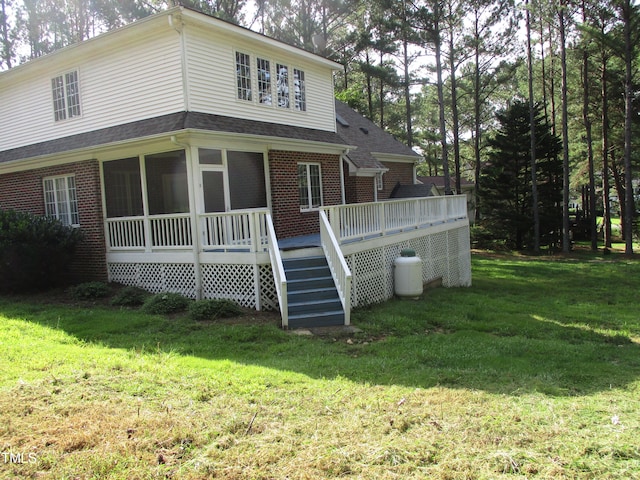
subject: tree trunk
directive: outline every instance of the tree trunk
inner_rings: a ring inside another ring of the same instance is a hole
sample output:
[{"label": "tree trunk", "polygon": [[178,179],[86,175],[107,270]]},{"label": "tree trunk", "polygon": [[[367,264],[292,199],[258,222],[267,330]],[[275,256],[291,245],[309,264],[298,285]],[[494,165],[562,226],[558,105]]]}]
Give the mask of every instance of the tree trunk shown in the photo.
[{"label": "tree trunk", "polygon": [[633,95],[633,80],[632,71],[633,49],[631,34],[632,6],[630,0],[625,0],[623,4],[624,39],[625,83],[625,113],[624,136],[624,169],[625,197],[625,211],[623,227],[625,246],[625,255],[633,255],[633,220],[635,216],[635,205],[632,178],[631,152],[633,109],[632,103]]},{"label": "tree trunk", "polygon": [[531,44],[530,12],[528,7],[530,2],[527,0],[526,17],[527,51],[528,71],[529,109],[530,131],[530,161],[532,194],[532,211],[534,226],[534,235],[533,248],[535,253],[539,253],[540,249],[540,225],[537,183],[536,160],[536,145],[535,122],[534,97],[533,88],[533,66]]},{"label": "tree trunk", "polygon": [[569,168],[568,123],[567,77],[566,50],[565,14],[566,0],[560,0],[559,17],[560,39],[562,80],[561,89],[562,127],[563,157],[563,206],[562,204],[563,215],[562,250],[566,253],[570,251],[570,232],[569,209]]},{"label": "tree trunk", "polygon": [[[604,45],[602,45],[601,60],[601,84],[602,106],[602,154],[603,166],[602,171],[603,193],[603,220],[604,242],[605,248],[611,248],[612,244],[611,217],[610,199],[609,194],[610,189],[609,180],[609,138],[608,99],[607,78],[608,74],[607,61],[607,54]],[[601,32],[604,39],[604,22]]]},{"label": "tree trunk", "polygon": [[405,105],[407,136],[407,144],[410,148],[413,147],[412,121],[411,108],[410,85],[408,42],[404,37],[403,42],[404,70],[404,87]]},{"label": "tree trunk", "polygon": [[441,50],[441,40],[439,24],[440,20],[439,2],[436,0],[434,11],[434,31],[436,67],[437,77],[437,90],[439,105],[439,114],[440,132],[442,151],[442,159],[445,195],[451,195],[450,175],[449,171],[447,145],[445,115],[445,110],[442,73]]},{"label": "tree trunk", "polygon": [[0,24],[0,35],[2,35],[1,41],[3,42],[0,45],[2,49],[0,59],[0,67],[3,60],[6,65],[8,69],[12,68],[12,53],[11,42],[9,36],[9,29],[7,17],[6,12],[6,0],[0,0],[1,9],[0,16],[1,23]]},{"label": "tree trunk", "polygon": [[[455,51],[453,25],[450,25],[449,40],[449,54],[450,72],[451,94],[452,123],[453,139],[454,167],[456,193],[460,195],[461,191],[460,155],[459,134],[459,115],[457,103],[457,84],[455,66]],[[449,15],[453,15],[451,11]]]},{"label": "tree trunk", "polygon": [[[366,77],[367,95],[368,105],[368,118],[372,121],[374,117],[373,106],[373,93],[372,78],[369,67],[367,68]],[[368,49],[365,56],[367,67],[371,66]]]},{"label": "tree trunk", "polygon": [[[590,88],[588,68],[589,57],[588,56],[587,45],[584,45],[583,52],[583,117],[585,130],[588,158],[589,180],[588,203],[591,247],[592,251],[597,251],[598,247],[597,241],[596,220],[595,210],[596,206],[595,186],[594,160],[592,138],[592,126],[589,114],[589,98]],[[582,0],[583,20],[583,24],[587,25],[587,14],[585,2],[586,1]]]},{"label": "tree trunk", "polygon": [[474,14],[474,54],[475,58],[474,73],[474,94],[473,98],[474,104],[474,133],[473,138],[474,144],[475,166],[475,207],[476,211],[475,218],[476,223],[480,218],[480,192],[481,186],[480,182],[481,162],[480,152],[481,138],[480,99],[480,50],[479,13],[476,7]]}]

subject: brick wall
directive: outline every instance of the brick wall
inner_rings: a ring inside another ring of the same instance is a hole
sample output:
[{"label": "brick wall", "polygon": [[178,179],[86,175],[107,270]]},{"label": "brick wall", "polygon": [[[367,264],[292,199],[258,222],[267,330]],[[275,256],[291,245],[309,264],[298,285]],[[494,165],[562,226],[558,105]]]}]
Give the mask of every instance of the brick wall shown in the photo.
[{"label": "brick wall", "polygon": [[43,215],[45,211],[44,205],[43,178],[52,176],[67,175],[75,175],[80,223],[85,239],[79,247],[69,270],[70,280],[76,282],[90,280],[107,280],[105,246],[99,168],[97,160],[87,161],[7,174],[0,176],[0,208],[29,212],[38,215]]},{"label": "brick wall", "polygon": [[388,199],[391,193],[398,182],[402,185],[413,184],[413,164],[409,163],[393,162],[382,162],[385,167],[389,169],[383,176],[383,190],[378,191],[378,200]]},{"label": "brick wall", "polygon": [[321,176],[323,195],[323,205],[330,205],[341,204],[341,194],[339,164],[340,160],[338,155],[271,150],[269,156],[272,208],[275,229],[278,237],[282,238],[319,233],[318,211],[304,212],[300,211],[298,188],[297,165],[301,162],[319,163],[321,167]]},{"label": "brick wall", "polygon": [[349,175],[347,167],[345,165],[345,197],[346,203],[359,203],[374,202],[374,177],[360,177]]}]

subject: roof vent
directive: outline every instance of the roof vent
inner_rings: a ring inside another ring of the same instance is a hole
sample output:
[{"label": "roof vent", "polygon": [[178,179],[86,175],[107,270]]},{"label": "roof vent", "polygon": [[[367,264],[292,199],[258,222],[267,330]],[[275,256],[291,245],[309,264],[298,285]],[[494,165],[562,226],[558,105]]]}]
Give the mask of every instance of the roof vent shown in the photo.
[{"label": "roof vent", "polygon": [[341,116],[338,114],[336,114],[336,121],[341,125],[344,127],[348,127],[350,126],[348,122]]},{"label": "roof vent", "polygon": [[368,135],[369,134],[369,130],[368,129],[364,127],[360,127],[360,129],[363,133]]}]

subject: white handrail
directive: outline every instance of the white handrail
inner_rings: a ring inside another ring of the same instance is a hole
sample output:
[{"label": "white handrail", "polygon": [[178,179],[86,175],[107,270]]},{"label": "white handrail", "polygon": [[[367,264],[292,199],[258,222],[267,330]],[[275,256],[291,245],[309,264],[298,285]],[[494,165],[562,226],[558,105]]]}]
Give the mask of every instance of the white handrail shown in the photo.
[{"label": "white handrail", "polygon": [[350,320],[351,288],[352,274],[340,249],[339,244],[334,234],[328,219],[324,211],[320,211],[319,215],[320,221],[320,228],[321,244],[335,283],[344,310],[345,318],[345,325],[350,325]]},{"label": "white handrail", "polygon": [[287,281],[274,227],[270,213],[266,213],[265,216],[267,230],[268,244],[268,248],[272,269],[275,284],[279,303],[282,321],[282,325],[284,328],[288,327],[288,310],[287,287]]},{"label": "white handrail", "polygon": [[467,213],[465,194],[464,195],[427,197],[341,205],[326,206],[319,209],[327,214],[332,229],[339,243],[351,240],[359,240],[392,234],[441,223],[466,219]]},{"label": "white handrail", "polygon": [[255,252],[261,252],[267,249],[267,236],[265,220],[265,215],[269,212],[266,210],[249,210],[243,211],[208,213],[200,215],[202,223],[203,248],[207,248],[230,250],[237,250]]}]

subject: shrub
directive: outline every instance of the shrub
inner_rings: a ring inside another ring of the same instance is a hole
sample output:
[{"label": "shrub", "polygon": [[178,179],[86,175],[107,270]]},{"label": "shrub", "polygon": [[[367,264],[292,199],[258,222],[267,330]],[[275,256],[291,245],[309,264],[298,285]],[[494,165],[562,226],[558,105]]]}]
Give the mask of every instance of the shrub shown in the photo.
[{"label": "shrub", "polygon": [[124,306],[131,307],[143,305],[146,300],[150,295],[149,292],[141,288],[133,286],[128,286],[121,289],[114,297],[111,302],[112,305],[117,306]]},{"label": "shrub", "polygon": [[189,306],[189,314],[192,319],[197,320],[213,320],[217,318],[224,318],[237,316],[243,312],[238,305],[231,300],[223,299],[212,299],[210,300],[202,300],[194,302]]},{"label": "shrub", "polygon": [[0,292],[22,292],[40,290],[60,285],[64,277],[64,273],[73,256],[75,249],[84,237],[79,229],[66,226],[56,219],[12,210],[0,210]]},{"label": "shrub", "polygon": [[111,293],[111,289],[106,283],[100,282],[88,282],[70,287],[69,292],[75,300],[89,300],[108,297]]},{"label": "shrub", "polygon": [[189,300],[181,295],[176,293],[159,293],[148,298],[144,303],[142,309],[145,313],[156,314],[169,314],[181,312],[186,310],[189,304]]}]

